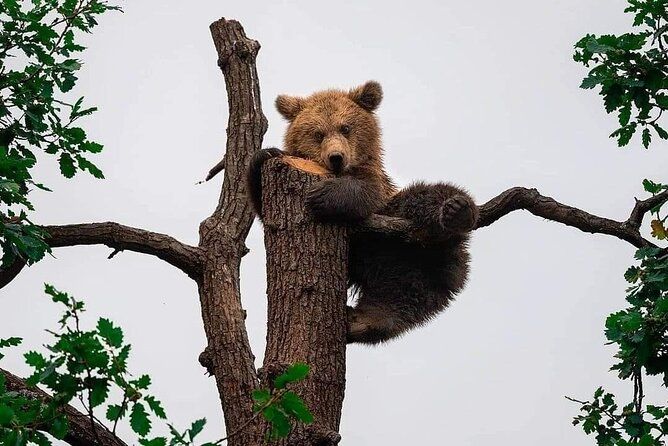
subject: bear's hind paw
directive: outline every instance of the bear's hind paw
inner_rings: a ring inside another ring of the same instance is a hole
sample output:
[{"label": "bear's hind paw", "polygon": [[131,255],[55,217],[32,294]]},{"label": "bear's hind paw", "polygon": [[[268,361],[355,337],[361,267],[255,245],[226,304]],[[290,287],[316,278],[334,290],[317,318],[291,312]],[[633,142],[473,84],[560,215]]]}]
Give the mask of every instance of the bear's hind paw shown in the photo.
[{"label": "bear's hind paw", "polygon": [[441,209],[440,222],[441,226],[446,230],[454,232],[466,232],[472,229],[475,223],[475,214],[473,208],[476,204],[471,203],[469,199],[463,195],[456,195],[447,199],[444,203]]}]

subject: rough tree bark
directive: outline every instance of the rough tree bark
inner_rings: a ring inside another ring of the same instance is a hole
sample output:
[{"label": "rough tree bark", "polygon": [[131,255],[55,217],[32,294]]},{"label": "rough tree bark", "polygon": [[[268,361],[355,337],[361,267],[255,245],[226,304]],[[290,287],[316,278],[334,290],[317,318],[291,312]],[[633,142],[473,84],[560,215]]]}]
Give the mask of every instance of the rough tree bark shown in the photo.
[{"label": "rough tree bark", "polygon": [[[208,345],[199,360],[215,378],[228,432],[237,432],[253,414],[251,393],[259,384],[245,325],[245,312],[242,307],[239,284],[239,274],[241,259],[248,251],[244,243],[253,221],[253,215],[246,196],[245,171],[253,153],[261,148],[263,136],[267,128],[267,122],[261,108],[259,84],[255,60],[260,47],[259,43],[248,38],[239,22],[222,19],[213,23],[210,28],[218,56],[218,64],[223,73],[228,97],[229,113],[224,169],[225,173],[219,202],[213,214],[200,225],[200,248],[203,252],[203,273],[198,283],[202,315]],[[233,435],[229,442],[230,446],[260,444],[263,438],[259,430],[250,426]]]},{"label": "rough tree bark", "polygon": [[[253,153],[260,149],[267,124],[261,108],[259,82],[255,62],[260,46],[258,42],[248,38],[238,21],[220,19],[210,26],[227,91],[229,108],[226,152],[207,175],[207,180],[224,170],[225,174],[219,201],[214,213],[201,224],[199,247],[189,246],[165,235],[108,222],[42,227],[49,235],[46,240],[52,247],[101,244],[114,248],[113,254],[124,250],[153,255],[180,269],[197,282],[207,345],[199,360],[215,378],[231,446],[253,446],[263,444],[267,425],[253,416],[251,390],[266,384],[288,363],[303,361],[311,365],[311,376],[296,388],[315,415],[315,424],[307,429],[300,428],[283,444],[324,445],[337,443],[345,379],[345,328],[346,256],[348,231],[377,232],[410,239],[420,238],[407,220],[376,215],[357,227],[347,229],[330,225],[314,224],[303,210],[304,189],[317,179],[311,166],[293,160],[291,168],[279,161],[268,162],[264,174],[264,198],[267,220],[265,235],[268,263],[268,307],[267,348],[260,381],[249,344],[239,289],[239,268],[247,249],[244,242],[254,218],[246,198],[244,173]],[[481,206],[478,228],[490,225],[510,212],[524,209],[535,215],[592,233],[608,234],[638,247],[653,245],[639,232],[643,218],[651,208],[668,200],[668,191],[636,203],[627,219],[620,221],[600,217],[558,202],[532,189],[517,187],[506,191]],[[77,428],[69,442],[78,446],[94,445],[85,423],[80,423],[80,414],[67,412]],[[0,273],[0,289],[23,270],[24,264],[19,261]],[[48,396],[35,389],[26,389],[23,381],[12,375],[12,384],[40,399]],[[117,439],[108,444],[122,445],[123,441]]]},{"label": "rough tree bark", "polygon": [[288,364],[302,362],[310,365],[310,374],[306,381],[293,386],[314,414],[315,423],[306,429],[300,427],[293,432],[288,439],[279,443],[283,445],[336,445],[340,439],[338,432],[345,387],[346,320],[348,231],[344,226],[314,222],[304,207],[305,194],[311,184],[320,178],[315,175],[297,170],[282,160],[274,159],[263,166],[263,217],[267,265],[268,331],[263,370],[267,383]]}]

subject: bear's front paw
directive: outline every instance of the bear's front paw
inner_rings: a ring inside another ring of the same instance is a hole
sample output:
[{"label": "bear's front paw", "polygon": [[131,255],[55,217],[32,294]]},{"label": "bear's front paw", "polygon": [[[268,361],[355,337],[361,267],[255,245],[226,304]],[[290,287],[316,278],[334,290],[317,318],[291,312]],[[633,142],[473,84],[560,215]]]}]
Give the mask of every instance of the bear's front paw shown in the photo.
[{"label": "bear's front paw", "polygon": [[254,154],[252,159],[250,165],[251,170],[259,170],[266,161],[272,158],[281,157],[285,154],[280,149],[276,148],[266,148],[258,151]]},{"label": "bear's front paw", "polygon": [[340,222],[351,222],[360,220],[366,218],[369,214],[363,202],[359,200],[358,193],[351,185],[348,180],[340,178],[321,181],[317,183],[308,191],[306,199],[306,207],[316,219],[327,221]]},{"label": "bear's front paw", "polygon": [[335,195],[334,186],[330,180],[327,180],[316,183],[307,193],[306,200],[306,207],[317,219],[331,219],[336,217],[337,213],[335,202]]},{"label": "bear's front paw", "polygon": [[475,205],[470,199],[463,195],[455,195],[445,201],[441,209],[440,222],[444,229],[453,232],[466,232],[472,230],[476,222],[476,218]]},{"label": "bear's front paw", "polygon": [[271,158],[281,157],[285,154],[280,150],[276,148],[266,148],[258,151],[254,154],[249,166],[247,174],[247,185],[250,199],[257,216],[262,216],[262,208],[261,197],[262,193],[261,180],[261,172],[263,164]]}]

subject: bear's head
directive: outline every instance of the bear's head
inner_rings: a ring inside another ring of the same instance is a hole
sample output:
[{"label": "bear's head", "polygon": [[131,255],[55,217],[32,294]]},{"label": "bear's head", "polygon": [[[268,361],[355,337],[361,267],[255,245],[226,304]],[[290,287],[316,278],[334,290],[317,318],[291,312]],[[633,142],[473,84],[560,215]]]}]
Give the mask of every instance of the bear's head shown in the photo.
[{"label": "bear's head", "polygon": [[344,173],[352,168],[379,164],[381,160],[380,128],[374,112],[382,101],[382,89],[379,83],[371,81],[349,91],[329,90],[315,93],[308,97],[278,96],[276,106],[280,114],[290,122],[285,137],[285,150],[289,154],[316,162],[338,175]]}]

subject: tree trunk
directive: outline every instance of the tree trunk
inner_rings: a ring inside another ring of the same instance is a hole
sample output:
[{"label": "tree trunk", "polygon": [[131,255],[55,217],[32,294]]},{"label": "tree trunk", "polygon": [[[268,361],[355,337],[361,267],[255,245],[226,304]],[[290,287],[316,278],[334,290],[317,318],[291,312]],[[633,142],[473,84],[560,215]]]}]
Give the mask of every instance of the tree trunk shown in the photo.
[{"label": "tree trunk", "polygon": [[239,270],[242,257],[247,251],[244,242],[253,221],[253,214],[247,199],[244,180],[246,169],[254,152],[260,149],[267,124],[261,108],[259,85],[255,61],[260,45],[247,37],[239,22],[221,19],[212,24],[210,28],[218,55],[218,64],[224,76],[229,106],[229,115],[224,168],[226,172],[218,205],[212,215],[200,225],[200,247],[203,253],[202,276],[198,282],[202,314],[208,345],[199,360],[215,378],[223,410],[228,435],[234,433],[228,441],[229,446],[243,446],[261,444],[262,438],[257,429],[247,428],[246,423],[253,415],[251,393],[259,384],[245,325],[245,312],[242,306],[239,285]]},{"label": "tree trunk", "polygon": [[340,439],[338,432],[345,387],[346,319],[348,241],[348,230],[345,226],[314,222],[304,207],[305,196],[309,186],[322,177],[293,168],[283,160],[276,159],[268,161],[263,168],[263,214],[265,243],[267,258],[268,321],[267,344],[263,367],[265,381],[270,381],[289,364],[302,361],[310,366],[310,373],[307,379],[293,388],[304,400],[314,416],[314,423],[305,428],[300,423],[287,440],[276,443],[280,445],[336,445]]}]

